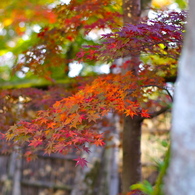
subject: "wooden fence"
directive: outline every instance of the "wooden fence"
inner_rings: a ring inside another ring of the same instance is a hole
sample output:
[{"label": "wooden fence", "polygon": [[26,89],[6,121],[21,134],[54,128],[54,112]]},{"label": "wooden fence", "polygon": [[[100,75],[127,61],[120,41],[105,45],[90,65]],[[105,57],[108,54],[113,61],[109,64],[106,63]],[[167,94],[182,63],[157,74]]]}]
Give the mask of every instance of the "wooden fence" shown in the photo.
[{"label": "wooden fence", "polygon": [[49,156],[39,155],[39,159],[28,163],[23,159],[18,157],[17,153],[13,153],[9,155],[0,155],[0,194],[3,195],[70,195],[70,193],[74,184],[75,172],[75,161],[72,160],[76,157],[73,155],[67,155],[66,157],[61,155],[57,155],[53,154]]}]

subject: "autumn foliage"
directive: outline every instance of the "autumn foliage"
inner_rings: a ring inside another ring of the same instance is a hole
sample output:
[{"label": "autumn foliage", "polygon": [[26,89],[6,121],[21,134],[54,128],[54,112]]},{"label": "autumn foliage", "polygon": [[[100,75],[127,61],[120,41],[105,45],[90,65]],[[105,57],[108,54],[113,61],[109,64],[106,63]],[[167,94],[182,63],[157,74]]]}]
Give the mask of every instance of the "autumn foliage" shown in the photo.
[{"label": "autumn foliage", "polygon": [[186,17],[184,13],[172,12],[168,12],[164,15],[166,13],[160,12],[152,19],[143,19],[138,25],[129,24],[125,26],[118,29],[118,31],[102,35],[102,41],[100,44],[91,46],[86,46],[87,50],[79,53],[78,56],[85,61],[86,60],[97,60],[104,61],[108,62],[113,61],[118,58],[131,56],[148,55],[153,55],[155,54],[163,58],[171,58],[177,60],[181,52],[184,28],[183,22]]},{"label": "autumn foliage", "polygon": [[[137,25],[127,25],[120,28],[122,15],[118,7],[116,1],[114,4],[107,0],[97,1],[86,0],[82,1],[76,0],[72,0],[70,4],[57,5],[52,12],[52,18],[49,18],[51,25],[47,25],[37,35],[37,42],[24,52],[24,60],[18,63],[14,68],[15,72],[27,67],[35,74],[55,82],[52,77],[51,67],[57,67],[61,66],[66,58],[63,52],[69,49],[70,44],[76,43],[82,38],[83,42],[79,46],[80,48],[74,51],[75,56],[67,61],[75,60],[87,63],[104,62],[111,62],[111,69],[119,68],[119,70],[123,70],[130,66],[138,67],[136,70],[136,74],[128,71],[99,76],[93,80],[90,84],[87,84],[75,93],[66,95],[61,93],[56,100],[51,93],[50,95],[51,99],[49,105],[37,112],[36,116],[32,121],[22,120],[10,127],[5,139],[25,148],[25,155],[28,160],[35,158],[36,152],[43,151],[47,154],[56,153],[66,154],[72,151],[76,151],[90,153],[88,145],[104,146],[103,132],[98,130],[97,123],[110,112],[115,112],[120,115],[131,116],[139,115],[143,118],[149,117],[153,107],[161,107],[162,103],[154,99],[155,94],[161,93],[166,90],[165,78],[175,74],[177,62],[181,51],[186,14],[182,12],[160,12],[152,19],[144,19]],[[83,47],[84,43],[89,43],[86,37],[89,33],[100,29],[111,29],[112,33],[103,34],[98,44],[93,42],[92,45],[88,45]],[[115,60],[130,56],[141,56],[139,62],[135,62],[129,59],[118,65]],[[77,165],[86,166],[87,162],[85,158],[79,157],[75,159]],[[44,96],[40,94],[41,98],[36,102],[46,105]],[[170,100],[169,94],[164,93],[163,99],[165,102]],[[35,101],[33,93],[27,96]],[[10,96],[4,95],[5,98]]]},{"label": "autumn foliage", "polygon": [[[73,95],[56,102],[51,108],[45,111],[39,111],[36,119],[30,122],[20,121],[18,124],[11,127],[6,139],[13,140],[21,144],[28,143],[29,151],[25,154],[29,156],[31,151],[43,149],[48,154],[57,152],[65,154],[72,149],[82,150],[88,152],[90,150],[84,145],[87,143],[99,146],[104,146],[103,135],[97,131],[97,127],[95,125],[99,119],[103,117],[111,111],[113,112],[117,111],[118,113],[133,116],[138,114],[144,117],[149,117],[146,109],[141,108],[140,102],[134,102],[129,99],[130,96],[138,96],[142,99],[144,87],[155,84],[156,78],[153,79],[145,77],[145,71],[140,71],[139,80],[137,83],[133,82],[136,78],[129,72],[128,74],[121,76],[120,74],[103,76],[93,81],[92,85],[87,85],[84,89]],[[152,91],[148,91],[148,93],[152,93]],[[160,80],[157,82],[160,84]],[[128,91],[130,87],[131,91]]]}]

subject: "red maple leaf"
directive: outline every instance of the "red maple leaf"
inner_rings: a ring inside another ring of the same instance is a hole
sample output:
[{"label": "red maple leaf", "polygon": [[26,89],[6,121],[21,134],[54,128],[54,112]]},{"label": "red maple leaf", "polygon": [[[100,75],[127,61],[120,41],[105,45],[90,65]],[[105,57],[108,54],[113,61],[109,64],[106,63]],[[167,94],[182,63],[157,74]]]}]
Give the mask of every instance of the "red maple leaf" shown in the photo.
[{"label": "red maple leaf", "polygon": [[142,110],[141,116],[145,118],[149,118],[151,116],[149,115],[147,110]]},{"label": "red maple leaf", "polygon": [[88,147],[84,146],[83,145],[83,150],[87,152],[89,154],[91,152]]},{"label": "red maple leaf", "polygon": [[84,159],[86,158],[77,157],[79,158],[73,160],[77,161],[76,166],[80,165],[83,169],[86,165],[87,166],[88,161],[86,160]]}]

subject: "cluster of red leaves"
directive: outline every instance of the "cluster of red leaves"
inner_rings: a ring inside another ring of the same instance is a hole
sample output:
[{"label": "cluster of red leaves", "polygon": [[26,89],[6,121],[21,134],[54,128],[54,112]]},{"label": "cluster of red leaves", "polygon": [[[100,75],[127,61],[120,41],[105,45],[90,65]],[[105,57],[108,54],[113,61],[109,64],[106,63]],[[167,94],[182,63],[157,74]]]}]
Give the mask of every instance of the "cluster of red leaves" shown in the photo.
[{"label": "cluster of red leaves", "polygon": [[137,56],[149,54],[155,54],[161,57],[172,58],[177,60],[180,55],[182,46],[184,29],[184,25],[186,18],[186,13],[182,12],[169,12],[165,13],[163,12],[158,14],[156,18],[148,20],[144,20],[139,24],[135,25],[129,24],[123,27],[117,32],[102,35],[102,41],[100,45],[87,46],[78,54],[78,58],[82,61],[104,61],[109,62],[114,60],[117,58],[125,57],[130,55],[133,56]]},{"label": "cluster of red leaves", "polygon": [[[93,144],[97,146],[103,146],[104,144],[102,132],[98,132],[96,125],[97,121],[103,117],[109,112],[114,111],[130,116],[139,115],[143,117],[143,118],[148,117],[147,110],[141,108],[139,101],[131,101],[129,97],[142,97],[144,93],[143,92],[145,86],[154,85],[157,81],[162,87],[162,79],[151,72],[150,77],[145,75],[145,70],[140,70],[137,76],[129,72],[124,75],[116,74],[118,75],[108,75],[99,77],[93,81],[91,85],[88,85],[74,95],[68,97],[56,102],[51,108],[45,111],[39,111],[36,119],[30,122],[22,121],[11,127],[6,136],[8,140],[12,140],[16,143],[22,145],[28,144],[28,150],[26,154],[27,158],[30,159],[30,155],[34,152],[42,150],[46,153],[59,153],[66,154],[73,149],[89,152],[89,148],[85,146],[86,143]],[[85,159],[77,159],[77,166],[79,163],[82,167],[87,163]]]},{"label": "cluster of red leaves", "polygon": [[[60,87],[55,86],[57,87],[54,88],[52,87],[47,90],[44,90],[33,88],[14,89],[0,90],[0,97],[1,95],[0,104],[0,125],[1,133],[3,133],[7,131],[11,125],[13,125],[17,122],[21,120],[30,120],[35,116],[35,112],[41,109],[43,109],[41,110],[47,109],[52,106],[55,102],[61,99],[70,95],[70,92],[67,91]],[[0,150],[2,153],[7,152],[10,150],[9,145],[2,140],[1,141],[0,146]],[[4,138],[4,134],[1,134],[2,137]]]},{"label": "cluster of red leaves", "polygon": [[[51,80],[52,76],[51,67],[59,66],[58,67],[65,65],[68,56],[63,55],[64,50],[68,50],[70,43],[76,41],[76,39],[85,39],[85,35],[87,35],[92,30],[113,28],[121,23],[121,14],[114,9],[114,2],[110,0],[101,0],[103,1],[95,0],[85,0],[83,1],[73,0],[68,4],[60,4],[51,11],[54,12],[57,17],[55,24],[50,27],[46,27],[42,29],[40,33],[37,35],[39,39],[37,44],[33,46],[24,52],[24,56],[22,61],[16,65],[14,70],[17,71],[22,70],[22,67],[27,67],[35,74],[46,78]],[[80,46],[76,42],[76,47]]]}]

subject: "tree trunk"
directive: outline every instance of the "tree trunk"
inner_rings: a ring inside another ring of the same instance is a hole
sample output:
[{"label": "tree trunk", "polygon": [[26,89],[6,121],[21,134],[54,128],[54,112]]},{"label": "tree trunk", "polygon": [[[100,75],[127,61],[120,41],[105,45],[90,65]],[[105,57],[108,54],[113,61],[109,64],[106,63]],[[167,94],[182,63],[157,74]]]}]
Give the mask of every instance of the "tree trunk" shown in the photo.
[{"label": "tree trunk", "polygon": [[141,0],[123,0],[123,16],[124,14],[123,21],[124,25],[128,23],[132,24],[136,24],[138,23],[140,19],[141,9]]},{"label": "tree trunk", "polygon": [[187,26],[187,31],[185,36],[184,45],[179,66],[178,83],[176,88],[175,99],[173,109],[173,126],[171,134],[172,143],[171,148],[171,158],[170,165],[168,170],[168,174],[165,180],[165,187],[166,195],[170,195],[181,194],[191,195],[195,194],[195,1],[191,0],[189,3],[189,8],[190,8],[188,21]]},{"label": "tree trunk", "polygon": [[[129,191],[129,189],[130,185],[134,184],[140,181],[141,179],[141,125],[141,120],[135,120],[139,118],[124,117],[123,137],[123,141],[122,147],[123,151],[123,155],[122,182],[122,192],[125,193]],[[136,24],[139,22],[141,11],[141,1],[139,0],[123,0],[123,12],[124,16],[123,19],[124,25],[128,23],[132,24]],[[134,72],[136,75],[136,67],[132,67],[130,66],[129,65],[128,70],[122,70],[124,73],[129,70]],[[128,57],[131,58],[131,56]]]},{"label": "tree trunk", "polygon": [[142,120],[138,117],[130,118],[132,117],[125,117],[124,123],[123,136],[123,163],[122,182],[122,190],[124,193],[129,191],[129,189],[130,185],[134,184],[140,181],[141,181],[141,124]]}]

